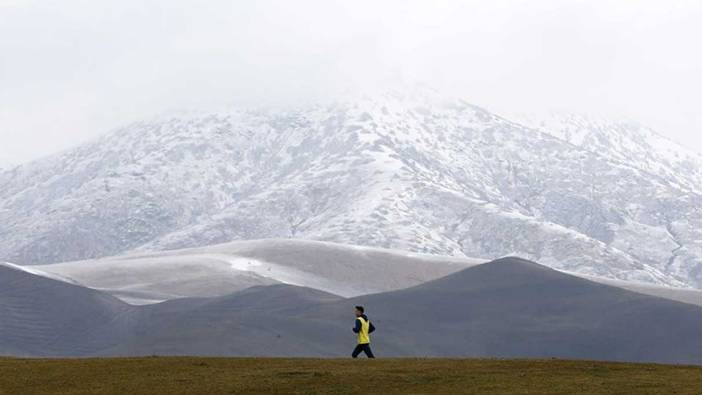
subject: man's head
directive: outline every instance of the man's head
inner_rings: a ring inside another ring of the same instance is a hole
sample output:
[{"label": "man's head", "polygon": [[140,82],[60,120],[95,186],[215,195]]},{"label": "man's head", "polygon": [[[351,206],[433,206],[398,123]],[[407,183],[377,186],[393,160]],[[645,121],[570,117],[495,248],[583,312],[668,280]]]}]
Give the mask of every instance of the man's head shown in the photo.
[{"label": "man's head", "polygon": [[363,306],[355,306],[355,313],[356,317],[360,317],[364,314],[364,310]]}]

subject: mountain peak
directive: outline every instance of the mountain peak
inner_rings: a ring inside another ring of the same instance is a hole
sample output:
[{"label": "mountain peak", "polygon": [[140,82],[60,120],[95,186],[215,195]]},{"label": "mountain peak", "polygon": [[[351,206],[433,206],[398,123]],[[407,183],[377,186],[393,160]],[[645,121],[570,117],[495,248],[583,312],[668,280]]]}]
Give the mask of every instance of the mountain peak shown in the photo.
[{"label": "mountain peak", "polygon": [[494,258],[512,253],[557,268],[597,276],[670,285],[699,285],[702,264],[701,205],[702,165],[691,159],[678,158],[638,135],[645,132],[628,126],[585,123],[566,139],[568,130],[544,128],[541,133],[459,100],[437,105],[432,94],[386,93],[364,99],[349,98],[346,104],[302,106],[292,109],[244,109],[168,117],[130,125],[98,140],[53,157],[0,174],[0,259],[27,264],[45,263],[102,257],[128,252],[187,248],[244,239],[299,238],[397,249],[441,255]]}]

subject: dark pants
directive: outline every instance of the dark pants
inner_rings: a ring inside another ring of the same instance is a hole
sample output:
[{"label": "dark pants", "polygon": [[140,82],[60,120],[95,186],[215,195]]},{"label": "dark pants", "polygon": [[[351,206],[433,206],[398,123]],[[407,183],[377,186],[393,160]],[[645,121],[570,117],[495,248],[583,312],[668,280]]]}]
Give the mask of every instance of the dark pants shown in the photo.
[{"label": "dark pants", "polygon": [[375,358],[370,347],[370,344],[358,344],[353,351],[352,356],[352,358],[357,358],[359,354],[363,351],[367,356],[369,358]]}]

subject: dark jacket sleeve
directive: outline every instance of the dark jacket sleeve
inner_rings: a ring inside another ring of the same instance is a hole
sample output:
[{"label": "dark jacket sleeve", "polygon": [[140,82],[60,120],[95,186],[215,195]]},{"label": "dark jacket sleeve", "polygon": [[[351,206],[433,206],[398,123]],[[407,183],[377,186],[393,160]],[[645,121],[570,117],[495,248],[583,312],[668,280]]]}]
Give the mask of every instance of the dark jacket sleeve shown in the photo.
[{"label": "dark jacket sleeve", "polygon": [[353,332],[355,333],[359,333],[361,331],[362,325],[360,320],[358,319],[356,319],[355,323],[355,327],[353,328]]},{"label": "dark jacket sleeve", "polygon": [[372,322],[370,322],[369,325],[369,333],[373,333],[374,332],[376,328],[374,326]]}]

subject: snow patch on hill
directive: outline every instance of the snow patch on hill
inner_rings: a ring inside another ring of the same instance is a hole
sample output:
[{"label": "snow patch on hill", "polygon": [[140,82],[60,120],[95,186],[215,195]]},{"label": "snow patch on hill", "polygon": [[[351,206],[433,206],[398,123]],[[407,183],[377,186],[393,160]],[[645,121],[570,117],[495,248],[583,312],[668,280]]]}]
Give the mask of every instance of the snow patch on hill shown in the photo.
[{"label": "snow patch on hill", "polygon": [[70,262],[37,266],[31,269],[62,277],[70,277],[89,287],[105,291],[132,304],[144,304],[185,297],[203,297],[220,296],[255,286],[282,283],[306,287],[348,297],[404,288],[425,282],[483,262],[482,260],[429,256],[390,250],[339,245],[330,243],[290,240],[261,240],[230,243],[199,248],[143,254],[134,254],[87,261]]},{"label": "snow patch on hill", "polygon": [[22,266],[18,265],[8,262],[0,262],[0,266],[20,271],[42,277],[49,278],[55,280],[74,284],[78,284],[77,282],[67,277],[63,276],[53,273],[43,271],[38,269],[34,267]]}]

